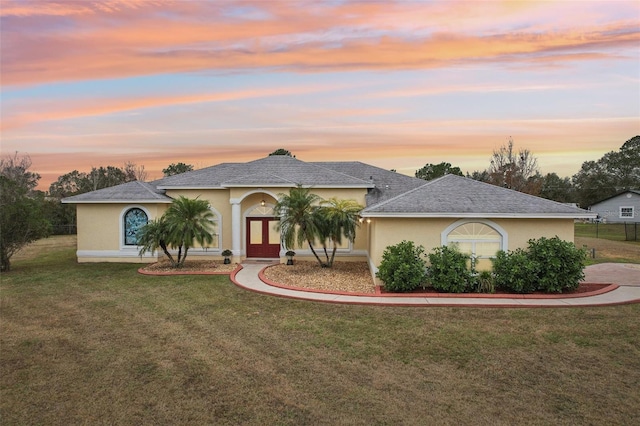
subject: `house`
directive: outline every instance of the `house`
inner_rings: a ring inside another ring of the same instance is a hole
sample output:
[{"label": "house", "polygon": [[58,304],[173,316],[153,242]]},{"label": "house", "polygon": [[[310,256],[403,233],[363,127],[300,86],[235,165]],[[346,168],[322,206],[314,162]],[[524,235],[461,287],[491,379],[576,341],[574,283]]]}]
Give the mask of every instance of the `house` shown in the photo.
[{"label": "house", "polygon": [[597,214],[597,217],[608,223],[640,222],[640,190],[628,190],[600,201],[589,207],[590,212]]},{"label": "house", "polygon": [[[216,237],[212,245],[203,249],[191,248],[190,255],[218,257],[223,249],[232,249],[234,263],[247,258],[283,258],[287,249],[281,245],[273,207],[281,194],[298,185],[312,188],[313,192],[323,198],[352,199],[366,207],[361,211],[361,224],[354,243],[346,242],[338,249],[337,256],[344,260],[368,261],[372,272],[376,272],[386,247],[404,240],[412,240],[429,251],[438,246],[455,243],[464,251],[479,257],[479,267],[486,266],[498,250],[510,250],[527,246],[528,239],[557,236],[565,240],[574,241],[574,219],[594,218],[595,214],[573,207],[455,175],[447,175],[428,182],[359,162],[306,162],[287,156],[271,156],[246,163],[226,163],[165,178],[149,183],[136,181],[67,198],[62,202],[77,204],[78,247],[77,256],[79,262],[155,262],[159,256],[156,252],[139,256],[136,244],[136,231],[149,220],[161,216],[173,199],[179,196],[209,200],[215,217]],[[305,247],[295,249],[298,258],[312,255]]]}]

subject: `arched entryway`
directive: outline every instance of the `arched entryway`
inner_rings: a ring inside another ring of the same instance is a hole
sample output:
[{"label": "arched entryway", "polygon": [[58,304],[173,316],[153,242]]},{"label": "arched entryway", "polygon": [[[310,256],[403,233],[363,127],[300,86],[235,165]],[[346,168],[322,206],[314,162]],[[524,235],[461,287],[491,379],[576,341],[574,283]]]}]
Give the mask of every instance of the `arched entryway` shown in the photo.
[{"label": "arched entryway", "polygon": [[248,212],[246,216],[246,254],[247,258],[278,258],[280,255],[280,235],[277,230],[278,218],[274,215],[273,206],[262,203]]}]

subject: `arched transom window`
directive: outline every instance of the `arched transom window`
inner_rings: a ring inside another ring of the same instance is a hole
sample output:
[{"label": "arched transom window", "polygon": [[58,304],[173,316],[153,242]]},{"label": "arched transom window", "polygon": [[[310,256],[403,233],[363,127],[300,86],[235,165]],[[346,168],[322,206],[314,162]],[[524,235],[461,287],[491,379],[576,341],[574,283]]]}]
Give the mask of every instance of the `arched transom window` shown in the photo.
[{"label": "arched transom window", "polygon": [[476,256],[479,258],[490,258],[495,256],[498,251],[502,249],[503,241],[502,235],[495,229],[487,224],[478,222],[469,222],[460,225],[450,231],[447,237],[447,244],[453,243],[457,245],[461,252]]},{"label": "arched transom window", "polygon": [[137,236],[138,232],[143,226],[147,224],[148,220],[147,214],[143,210],[139,208],[131,208],[125,213],[124,218],[124,241],[125,245],[137,245]]}]

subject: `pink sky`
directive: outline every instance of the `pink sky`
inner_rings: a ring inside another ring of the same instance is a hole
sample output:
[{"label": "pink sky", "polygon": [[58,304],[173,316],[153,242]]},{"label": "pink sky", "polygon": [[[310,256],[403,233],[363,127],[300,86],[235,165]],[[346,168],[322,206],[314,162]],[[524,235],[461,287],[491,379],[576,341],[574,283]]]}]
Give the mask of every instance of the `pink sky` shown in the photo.
[{"label": "pink sky", "polygon": [[530,149],[538,159],[542,171],[571,177],[586,160],[596,160],[640,132],[640,4],[635,1],[480,1],[466,2],[444,1],[150,1],[39,1],[5,0],[0,4],[1,34],[1,149],[3,156],[18,151],[32,156],[32,170],[41,174],[40,190],[64,173],[131,161],[145,166],[150,178],[162,177],[161,169],[176,161],[203,167],[227,161],[245,161],[259,158],[278,148],[287,148],[304,161],[358,160],[411,175],[426,163],[449,162],[467,172],[488,168],[492,151],[513,138],[517,147]]}]

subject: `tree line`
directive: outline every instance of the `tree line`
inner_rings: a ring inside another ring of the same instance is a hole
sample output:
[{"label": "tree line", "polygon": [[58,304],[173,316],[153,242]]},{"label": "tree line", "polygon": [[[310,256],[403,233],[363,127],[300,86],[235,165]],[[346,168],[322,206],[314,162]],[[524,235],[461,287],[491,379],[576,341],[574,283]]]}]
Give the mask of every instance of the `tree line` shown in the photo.
[{"label": "tree line", "polygon": [[[537,159],[529,149],[516,149],[513,139],[509,139],[508,143],[493,151],[488,168],[480,171],[475,171],[466,175],[470,178],[563,203],[574,203],[583,208],[588,208],[590,205],[626,190],[640,188],[640,136],[635,136],[623,144],[618,151],[612,151],[595,161],[585,161],[578,172],[571,177],[561,177],[556,173],[541,174]],[[427,164],[415,172],[415,177],[430,180],[448,174],[463,176],[462,170],[444,162],[439,164]]]}]

